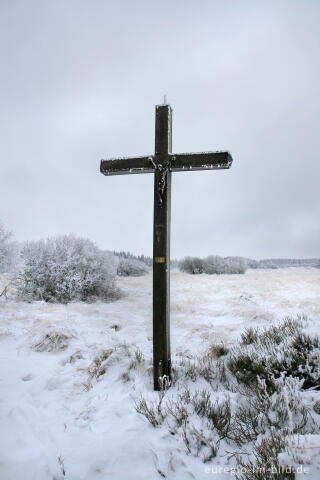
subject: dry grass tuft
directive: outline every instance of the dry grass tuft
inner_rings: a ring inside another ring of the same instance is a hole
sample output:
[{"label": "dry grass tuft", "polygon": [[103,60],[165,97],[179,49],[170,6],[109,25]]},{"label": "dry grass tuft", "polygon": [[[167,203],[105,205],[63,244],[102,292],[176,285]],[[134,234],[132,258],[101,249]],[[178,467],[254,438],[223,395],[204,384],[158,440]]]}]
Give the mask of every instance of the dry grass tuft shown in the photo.
[{"label": "dry grass tuft", "polygon": [[90,380],[96,379],[97,380],[106,373],[107,367],[107,361],[114,351],[114,349],[110,349],[106,350],[102,350],[100,354],[94,358],[93,362],[91,364],[88,369],[89,377]]},{"label": "dry grass tuft", "polygon": [[68,347],[71,336],[64,333],[58,331],[52,330],[43,335],[43,337],[37,343],[33,344],[32,349],[37,352],[57,352],[65,350]]},{"label": "dry grass tuft", "polygon": [[79,350],[75,352],[69,357],[69,363],[73,364],[74,363],[78,360],[82,359],[84,358],[81,351]]}]

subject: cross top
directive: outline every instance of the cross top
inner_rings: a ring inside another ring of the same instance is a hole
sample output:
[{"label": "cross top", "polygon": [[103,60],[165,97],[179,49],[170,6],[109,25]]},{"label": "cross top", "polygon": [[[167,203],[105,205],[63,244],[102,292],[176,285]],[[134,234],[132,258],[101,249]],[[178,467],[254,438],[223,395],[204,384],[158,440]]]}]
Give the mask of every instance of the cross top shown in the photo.
[{"label": "cross top", "polygon": [[170,225],[171,203],[171,173],[182,171],[212,170],[229,169],[233,161],[230,153],[226,151],[193,153],[184,153],[172,154],[172,109],[164,95],[164,104],[156,106],[155,117],[155,154],[150,156],[134,157],[124,157],[115,159],[101,160],[100,172],[107,176],[112,175],[150,173],[154,173],[154,227],[153,250],[153,354],[154,376],[154,389],[159,390],[162,386],[165,378],[170,380],[171,365],[170,342]]}]

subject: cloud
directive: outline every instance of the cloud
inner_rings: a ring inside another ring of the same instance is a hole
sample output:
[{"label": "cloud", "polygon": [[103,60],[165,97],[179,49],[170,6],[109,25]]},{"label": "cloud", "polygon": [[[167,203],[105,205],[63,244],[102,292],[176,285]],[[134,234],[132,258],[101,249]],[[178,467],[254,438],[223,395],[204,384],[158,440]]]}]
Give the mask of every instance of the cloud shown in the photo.
[{"label": "cloud", "polygon": [[151,154],[154,149],[154,105],[161,102],[165,92],[174,109],[173,150],[177,152],[229,149],[235,158],[231,171],[174,174],[172,201],[172,255],[221,253],[263,257],[278,256],[318,256],[320,235],[317,227],[320,210],[318,190],[320,167],[317,160],[319,148],[318,121],[320,104],[318,93],[320,35],[318,29],[320,5],[314,1],[231,2],[191,1],[180,2],[130,1],[108,2],[64,1],[50,2],[1,2],[1,54],[4,66],[1,78],[1,183],[2,199],[0,217],[19,239],[35,238],[69,231],[90,237],[104,248],[152,253],[153,175],[106,178],[99,174],[99,159],[118,156]]}]

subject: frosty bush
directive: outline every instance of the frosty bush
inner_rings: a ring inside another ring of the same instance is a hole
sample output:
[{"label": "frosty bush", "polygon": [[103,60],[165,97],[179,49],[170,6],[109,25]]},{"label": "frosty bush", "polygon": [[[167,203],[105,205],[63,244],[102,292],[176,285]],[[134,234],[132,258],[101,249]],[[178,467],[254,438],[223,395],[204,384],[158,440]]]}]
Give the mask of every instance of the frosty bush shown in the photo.
[{"label": "frosty bush", "polygon": [[226,273],[226,265],[223,258],[219,256],[215,255],[216,256],[212,255],[207,257],[203,260],[204,270],[204,272],[208,274],[221,274]]},{"label": "frosty bush", "polygon": [[235,469],[235,476],[236,480],[294,480],[296,477],[294,472],[294,468],[290,465],[281,465],[279,462],[279,454],[288,449],[289,441],[285,433],[272,430],[266,436],[262,438],[254,444],[252,455],[244,461],[240,454],[237,457],[237,469]]},{"label": "frosty bush", "polygon": [[[247,329],[242,335],[239,343],[229,349],[223,346],[213,345],[204,356],[189,358],[182,358],[173,369],[172,382],[174,388],[161,391],[149,398],[142,397],[135,403],[136,411],[144,416],[154,428],[165,428],[183,444],[186,454],[201,458],[203,462],[210,462],[215,456],[222,458],[229,454],[228,461],[233,457],[236,464],[231,468],[238,480],[294,479],[294,460],[288,449],[290,439],[295,435],[318,434],[320,428],[316,412],[310,409],[310,392],[304,391],[312,373],[314,379],[319,372],[314,362],[312,367],[311,358],[315,359],[319,346],[319,339],[307,336],[303,330],[303,318],[295,319],[288,318],[278,325],[265,329]],[[249,352],[249,358],[242,368],[238,358]],[[292,361],[298,351],[301,368]],[[287,455],[284,463],[279,461],[279,453]],[[272,361],[277,361],[278,371],[273,370]],[[257,359],[252,355],[257,350]],[[260,360],[261,370],[257,369]],[[280,469],[283,464],[285,471]]]},{"label": "frosty bush", "polygon": [[120,256],[120,258],[117,269],[117,275],[122,276],[141,276],[146,274],[150,271],[149,270],[148,266],[144,263],[140,261],[134,259],[128,258],[121,258]]},{"label": "frosty bush", "polygon": [[203,261],[203,269],[204,273],[211,274],[242,274],[246,272],[247,267],[247,263],[245,259],[241,257],[227,257],[223,258],[218,256],[207,256]]},{"label": "frosty bush", "polygon": [[24,298],[38,300],[53,301],[67,303],[73,300],[84,301],[92,300],[97,298],[108,299],[114,298],[116,293],[115,284],[115,263],[113,255],[101,251],[88,239],[75,237],[71,235],[53,237],[39,241],[27,242],[22,249],[22,256],[24,264],[19,283],[19,292]]},{"label": "frosty bush", "polygon": [[203,260],[198,257],[191,257],[190,256],[183,258],[179,263],[179,269],[184,272],[194,274],[198,274],[203,273]]},{"label": "frosty bush", "polygon": [[278,325],[262,330],[249,328],[241,335],[241,343],[231,349],[227,362],[227,366],[238,382],[251,388],[257,384],[257,378],[264,379],[269,392],[275,391],[276,380],[284,371],[287,376],[292,376],[302,380],[302,388],[318,387],[320,379],[320,341],[317,336],[311,337],[302,331],[302,323],[300,318],[296,319],[288,318]]},{"label": "frosty bush", "polygon": [[12,233],[6,230],[2,223],[0,223],[0,273],[8,273],[12,271],[16,265],[18,258],[18,247],[17,243],[12,240]]},{"label": "frosty bush", "polygon": [[226,272],[224,273],[233,274],[243,274],[246,272],[247,268],[247,262],[245,258],[237,256],[233,256],[235,257],[225,257],[224,259],[226,266]]},{"label": "frosty bush", "polygon": [[196,257],[186,257],[180,261],[179,266],[180,270],[188,273],[195,274],[205,273],[208,274],[242,274],[246,272],[247,266],[247,262],[245,258],[241,257],[226,257],[224,258],[216,255],[212,255],[203,259]]}]

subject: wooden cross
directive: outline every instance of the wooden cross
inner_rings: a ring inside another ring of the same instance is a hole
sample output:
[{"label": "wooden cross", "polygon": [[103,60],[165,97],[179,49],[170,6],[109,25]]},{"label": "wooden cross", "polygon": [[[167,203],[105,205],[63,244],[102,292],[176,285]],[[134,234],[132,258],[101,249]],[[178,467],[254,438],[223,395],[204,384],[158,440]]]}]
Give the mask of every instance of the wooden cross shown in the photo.
[{"label": "wooden cross", "polygon": [[153,356],[154,378],[154,390],[162,389],[164,379],[170,379],[171,369],[170,336],[170,224],[171,202],[171,173],[181,171],[228,169],[232,163],[232,158],[229,152],[213,152],[172,154],[172,107],[165,102],[162,106],[157,104],[155,114],[155,154],[150,156],[101,160],[100,172],[106,175],[135,174],[142,173],[154,173],[154,226],[153,249]]}]

